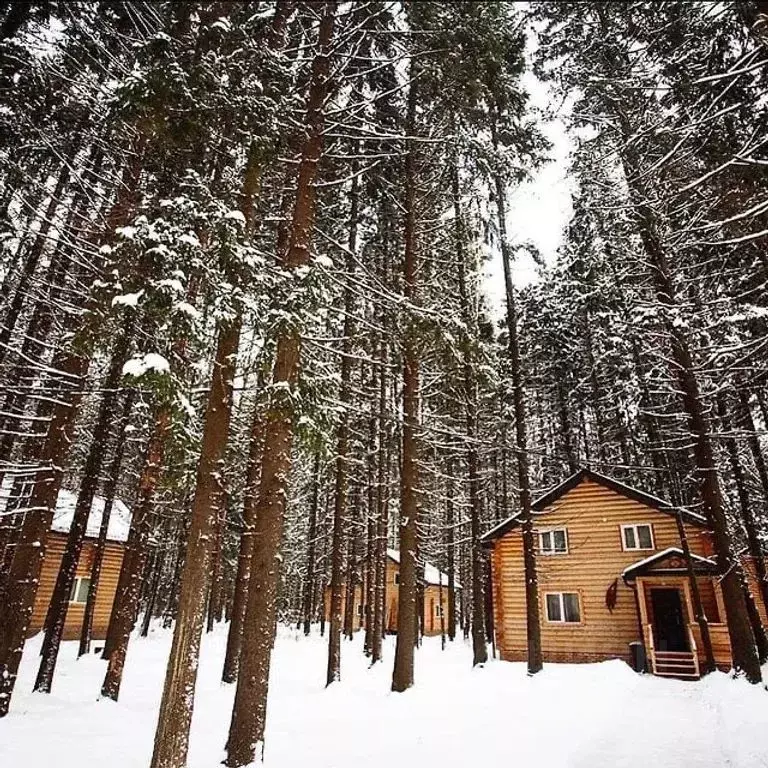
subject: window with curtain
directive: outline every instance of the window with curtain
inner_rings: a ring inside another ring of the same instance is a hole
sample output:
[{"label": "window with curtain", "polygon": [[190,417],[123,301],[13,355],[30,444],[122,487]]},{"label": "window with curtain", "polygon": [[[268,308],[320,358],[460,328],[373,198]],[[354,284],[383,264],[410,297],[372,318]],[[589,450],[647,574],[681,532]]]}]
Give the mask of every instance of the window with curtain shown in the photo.
[{"label": "window with curtain", "polygon": [[82,577],[76,577],[75,581],[73,584],[70,600],[71,603],[86,603],[89,589],[90,587],[90,578]]},{"label": "window with curtain", "polygon": [[650,524],[631,524],[622,526],[622,541],[624,550],[650,550],[654,548],[653,541],[652,528]]},{"label": "window with curtain", "polygon": [[545,555],[564,554],[568,553],[568,544],[567,531],[564,527],[558,529],[544,530],[539,532],[540,552]]},{"label": "window with curtain", "polygon": [[546,607],[547,621],[554,623],[580,623],[580,606],[578,593],[574,592],[546,593]]}]

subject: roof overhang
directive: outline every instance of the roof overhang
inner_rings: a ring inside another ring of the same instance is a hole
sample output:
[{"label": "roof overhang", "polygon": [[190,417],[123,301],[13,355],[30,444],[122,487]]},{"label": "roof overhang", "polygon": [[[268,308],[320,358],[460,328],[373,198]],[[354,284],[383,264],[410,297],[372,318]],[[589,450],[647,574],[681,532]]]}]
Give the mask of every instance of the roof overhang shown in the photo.
[{"label": "roof overhang", "polygon": [[[531,508],[533,513],[545,514],[549,507],[567,493],[585,480],[589,480],[649,507],[674,516],[680,514],[685,522],[700,527],[707,527],[707,521],[704,516],[682,507],[676,507],[667,501],[653,495],[627,485],[619,481],[586,468],[582,468],[532,502]],[[486,547],[493,547],[494,542],[522,523],[522,513],[518,512],[503,521],[480,537],[481,544]]]},{"label": "roof overhang", "polygon": [[[640,576],[685,575],[689,572],[682,548],[671,547],[636,562],[625,568],[621,575],[625,582],[633,581]],[[691,554],[694,573],[698,575],[719,575],[719,569],[715,560]]]}]

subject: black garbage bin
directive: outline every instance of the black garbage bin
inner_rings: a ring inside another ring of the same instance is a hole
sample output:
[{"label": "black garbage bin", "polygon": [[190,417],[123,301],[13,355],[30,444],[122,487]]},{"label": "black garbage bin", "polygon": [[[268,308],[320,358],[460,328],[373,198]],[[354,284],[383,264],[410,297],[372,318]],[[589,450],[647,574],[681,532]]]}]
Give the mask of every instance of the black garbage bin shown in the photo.
[{"label": "black garbage bin", "polygon": [[644,645],[641,641],[634,641],[629,644],[632,663],[632,668],[638,673],[647,672],[647,660]]}]

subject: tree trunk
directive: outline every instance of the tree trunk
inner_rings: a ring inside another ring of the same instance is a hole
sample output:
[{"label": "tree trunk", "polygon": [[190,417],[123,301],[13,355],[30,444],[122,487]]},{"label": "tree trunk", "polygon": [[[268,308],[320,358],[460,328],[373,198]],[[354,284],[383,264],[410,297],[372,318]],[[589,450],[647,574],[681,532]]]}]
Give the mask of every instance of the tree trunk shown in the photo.
[{"label": "tree trunk", "polygon": [[160,710],[151,768],[181,768],[186,762],[201,637],[204,620],[206,596],[209,588],[212,540],[217,518],[220,514],[224,495],[221,472],[228,438],[232,407],[233,384],[241,326],[240,316],[219,328],[218,341],[204,422],[202,443],[186,554],[181,575],[178,610]]},{"label": "tree trunk", "polygon": [[374,664],[382,659],[382,642],[386,629],[386,577],[388,514],[388,440],[386,414],[388,388],[387,383],[387,338],[383,334],[380,340],[379,361],[380,376],[379,381],[378,423],[377,427],[378,441],[377,491],[376,496],[377,513],[376,519],[375,572],[373,631],[371,654],[371,663]]},{"label": "tree trunk", "polygon": [[231,621],[228,636],[222,678],[224,683],[233,683],[237,680],[248,594],[248,586],[254,541],[258,495],[258,487],[264,447],[264,432],[265,426],[261,404],[257,402],[254,407],[250,436],[249,453],[243,509],[243,531],[241,535]]},{"label": "tree trunk", "polygon": [[[631,169],[640,167],[626,147],[622,159],[640,236],[647,257],[658,300],[665,309],[665,325],[669,336],[675,375],[677,379],[683,406],[694,442],[694,454],[699,478],[701,495],[714,536],[714,544],[719,566],[723,575],[721,582],[731,644],[734,668],[745,675],[751,683],[761,682],[761,672],[753,633],[743,593],[741,567],[733,553],[711,438],[710,423],[702,400],[694,362],[687,337],[682,326],[672,322],[671,316],[677,311],[679,306],[667,257],[658,233],[659,229],[656,215],[646,202],[648,198]],[[620,113],[625,139],[629,140],[631,131],[625,116]]]},{"label": "tree trunk", "polygon": [[744,427],[747,432],[747,441],[751,452],[762,490],[762,493],[765,504],[768,504],[768,470],[759,440],[748,395],[744,390],[740,390],[738,394],[741,410],[741,415]]},{"label": "tree trunk", "polygon": [[163,566],[164,559],[162,550],[155,549],[150,570],[152,574],[152,579],[146,597],[146,603],[140,631],[140,637],[147,637],[156,602]]},{"label": "tree trunk", "polygon": [[42,469],[37,476],[29,503],[30,510],[24,517],[10,570],[6,579],[6,599],[0,607],[0,718],[7,714],[16,680],[39,581],[40,571],[63,473],[63,459],[71,444],[75,418],[82,395],[82,382],[88,367],[88,358],[75,355],[63,355],[57,362],[57,369],[67,374],[70,392],[61,396],[54,410],[40,458]]},{"label": "tree trunk", "polygon": [[[263,755],[264,733],[270,665],[276,626],[276,601],[279,576],[279,551],[282,535],[288,478],[291,466],[291,452],[293,432],[293,395],[300,366],[300,336],[295,328],[283,325],[278,334],[271,397],[266,415],[265,444],[270,450],[265,451],[260,482],[255,531],[258,544],[252,555],[246,622],[249,631],[243,639],[237,688],[229,734],[225,764],[231,768],[249,765],[255,761],[257,749]],[[309,87],[305,134],[298,171],[296,190],[287,250],[281,257],[283,268],[292,273],[309,263],[316,197],[314,183],[321,155],[324,120],[323,106],[328,92],[330,65],[329,59],[337,4],[335,0],[322,2],[317,45]]]},{"label": "tree trunk", "polygon": [[90,652],[92,625],[96,599],[104,556],[106,548],[109,524],[116,493],[126,442],[126,436],[125,431],[135,399],[135,392],[131,390],[124,395],[123,411],[119,420],[116,435],[114,453],[108,474],[107,486],[105,490],[105,500],[96,547],[91,569],[88,594],[84,612],[78,655],[79,657]]},{"label": "tree trunk", "polygon": [[517,325],[518,321],[514,286],[512,280],[512,256],[506,226],[505,190],[501,177],[496,175],[495,182],[498,223],[505,280],[507,329],[509,337],[509,353],[511,365],[515,427],[517,464],[520,508],[522,517],[522,537],[523,541],[526,602],[527,664],[529,676],[539,672],[543,666],[536,557],[531,504],[531,496],[527,439],[527,422],[522,365],[520,354]]},{"label": "tree trunk", "polygon": [[[403,392],[401,496],[399,550],[399,578],[396,652],[391,689],[400,693],[414,685],[414,650],[417,640],[417,566],[416,561],[418,541],[417,523],[419,510],[419,481],[417,436],[419,412],[420,364],[417,346],[417,332],[413,318],[407,318],[402,340]],[[404,235],[403,294],[407,304],[414,305],[417,301],[417,270],[418,260],[416,236],[416,149],[412,141],[406,139],[407,147],[404,168]],[[417,66],[413,58],[411,64],[406,136],[415,136],[417,107]]]},{"label": "tree trunk", "polygon": [[218,514],[214,522],[214,538],[211,558],[212,564],[207,613],[206,631],[211,633],[217,620],[221,621],[221,598],[224,587],[223,549],[227,523],[227,496],[225,491]]},{"label": "tree trunk", "polygon": [[[364,560],[365,569],[364,590],[363,600],[364,604],[364,619],[365,625],[364,652],[365,656],[371,656],[373,645],[374,622],[373,609],[375,598],[375,577],[376,563],[375,559],[377,526],[375,476],[375,461],[377,420],[372,408],[369,423],[369,436],[366,460],[366,479],[367,493],[366,516],[366,552]],[[371,388],[372,393],[376,391],[376,378],[374,373],[372,377]]]},{"label": "tree trunk", "polygon": [[[749,554],[753,559],[761,597],[764,607],[768,612],[768,582],[762,548],[741,463],[736,440],[731,434],[726,434],[724,441],[738,497],[742,521],[746,535]],[[760,621],[755,623],[753,613],[748,602],[747,605],[760,659],[764,660],[768,655],[768,639]],[[720,392],[717,397],[718,415],[725,433],[729,433],[732,427],[724,393]]]},{"label": "tree trunk", "polygon": [[9,345],[16,323],[21,315],[24,302],[30,295],[30,285],[47,241],[48,235],[65,189],[70,177],[71,163],[75,158],[76,152],[72,152],[70,156],[64,160],[64,164],[60,171],[55,188],[52,193],[47,206],[42,215],[38,231],[26,257],[23,269],[16,287],[13,299],[8,307],[0,333],[0,364],[4,361],[8,351]]},{"label": "tree trunk", "polygon": [[446,513],[447,543],[446,550],[447,562],[448,612],[447,623],[448,637],[450,641],[455,640],[456,626],[455,564],[455,524],[454,497],[453,462],[453,458],[449,457],[446,466]]},{"label": "tree trunk", "polygon": [[306,637],[310,634],[312,615],[312,602],[315,584],[315,567],[318,507],[319,496],[320,455],[318,451],[314,456],[312,479],[312,486],[308,532],[307,559],[307,570],[304,585],[302,604],[303,632]]},{"label": "tree trunk", "polygon": [[[124,553],[102,658],[110,660],[102,689],[102,695],[116,700],[119,692],[123,666],[130,634],[136,618],[141,582],[141,572],[149,531],[151,507],[155,490],[160,479],[165,452],[165,446],[171,421],[171,412],[165,405],[157,408],[139,483],[139,489],[133,511],[129,533]],[[114,652],[118,655],[112,660]]]},{"label": "tree trunk", "polygon": [[466,276],[465,232],[460,203],[458,168],[455,161],[451,169],[452,200],[454,209],[454,229],[461,310],[464,329],[462,333],[462,346],[464,389],[464,403],[466,430],[466,449],[469,493],[472,566],[472,609],[473,666],[487,662],[487,649],[485,637],[485,607],[484,578],[485,560],[480,541],[480,491],[477,426],[478,392],[471,347],[473,340],[469,334],[476,335],[476,319],[470,304]]},{"label": "tree trunk", "polygon": [[[350,218],[347,256],[345,266],[347,273],[344,292],[344,315],[339,398],[343,408],[337,430],[334,509],[332,535],[330,613],[328,657],[326,686],[340,679],[341,646],[343,545],[347,488],[347,455],[349,448],[349,417],[347,409],[350,398],[351,356],[354,327],[354,299],[352,285],[355,267],[355,254],[357,242],[358,198],[359,175],[353,171],[350,193]],[[351,589],[351,582],[347,580],[347,590]],[[352,600],[354,606],[354,594]]]},{"label": "tree trunk", "polygon": [[109,428],[115,416],[123,365],[128,357],[134,326],[133,320],[128,320],[113,350],[111,364],[104,383],[104,390],[88,454],[83,471],[83,476],[64,553],[46,618],[46,634],[42,652],[42,658],[33,690],[47,693],[51,690],[55,668],[78,564],[99,479],[103,458],[108,440]]}]

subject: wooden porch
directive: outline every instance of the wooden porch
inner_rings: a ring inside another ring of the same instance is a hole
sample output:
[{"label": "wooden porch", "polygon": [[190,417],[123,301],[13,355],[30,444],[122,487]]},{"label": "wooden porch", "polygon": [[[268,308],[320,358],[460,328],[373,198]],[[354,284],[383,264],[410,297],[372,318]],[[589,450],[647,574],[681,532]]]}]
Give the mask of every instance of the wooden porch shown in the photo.
[{"label": "wooden porch", "polygon": [[[668,550],[638,563],[626,570],[623,575],[625,581],[633,585],[636,593],[638,616],[649,671],[655,675],[687,679],[698,679],[705,660],[699,624],[695,620],[690,580],[680,551]],[[716,666],[726,671],[733,663],[727,626],[724,622],[725,608],[715,562],[704,558],[694,557],[696,582],[709,629]]]},{"label": "wooden porch", "polygon": [[[695,679],[700,678],[700,670],[705,661],[700,627],[695,620],[689,580],[685,577],[651,577],[638,577],[636,584],[641,624],[643,629],[643,640],[650,670],[654,675]],[[730,642],[727,627],[720,619],[725,613],[720,587],[716,577],[696,577],[704,607],[717,668],[730,669],[732,661]],[[683,644],[670,643],[668,635],[654,611],[654,592],[674,591],[678,593],[683,612]],[[708,593],[714,595],[717,614],[713,612],[704,597]]]}]

